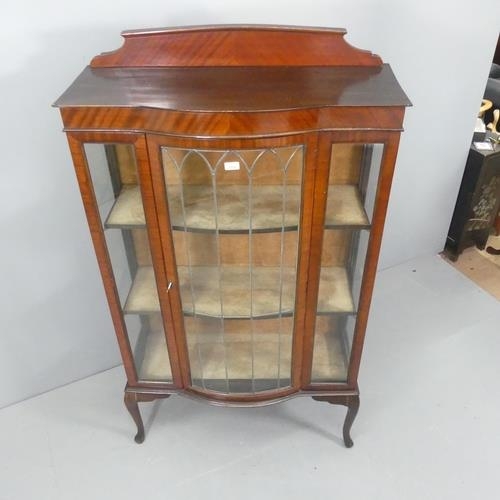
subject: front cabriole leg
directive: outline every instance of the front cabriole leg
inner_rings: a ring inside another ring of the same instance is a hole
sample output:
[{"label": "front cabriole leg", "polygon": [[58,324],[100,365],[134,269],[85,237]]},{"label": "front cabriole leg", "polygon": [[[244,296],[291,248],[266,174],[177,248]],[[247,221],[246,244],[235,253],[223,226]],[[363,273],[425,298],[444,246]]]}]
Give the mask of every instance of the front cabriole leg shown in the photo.
[{"label": "front cabriole leg", "polygon": [[143,421],[139,409],[138,402],[147,402],[162,398],[168,398],[171,394],[149,394],[130,391],[126,389],[124,395],[124,402],[126,407],[133,419],[137,427],[137,433],[134,438],[136,443],[141,444],[145,438],[145,434]]},{"label": "front cabriole leg", "polygon": [[143,442],[145,438],[143,421],[139,409],[137,395],[136,393],[129,392],[125,392],[124,397],[124,402],[126,407],[133,419],[137,427],[137,433],[134,438],[135,442],[139,444]]},{"label": "front cabriole leg", "polygon": [[349,448],[353,446],[353,442],[350,433],[351,428],[359,409],[360,401],[359,395],[331,395],[329,396],[313,396],[314,400],[327,402],[331,404],[336,404],[345,406],[348,408],[343,427],[343,437],[345,446]]},{"label": "front cabriole leg", "polygon": [[348,396],[346,405],[348,408],[343,428],[343,436],[345,445],[348,449],[353,446],[353,442],[350,433],[351,428],[354,421],[358,412],[360,403],[359,395],[354,396]]}]

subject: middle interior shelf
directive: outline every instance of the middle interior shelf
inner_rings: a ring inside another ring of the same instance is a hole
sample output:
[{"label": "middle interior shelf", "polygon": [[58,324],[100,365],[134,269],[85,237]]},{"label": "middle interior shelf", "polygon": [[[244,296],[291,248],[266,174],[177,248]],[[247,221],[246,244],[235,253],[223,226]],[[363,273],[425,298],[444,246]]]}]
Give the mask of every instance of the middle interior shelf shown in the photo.
[{"label": "middle interior shelf", "polygon": [[[301,189],[300,185],[253,185],[250,191],[249,186],[237,185],[218,186],[215,197],[211,186],[203,185],[188,185],[183,188],[176,186],[169,187],[169,206],[172,229],[196,231],[215,231],[230,233],[246,232],[250,229],[254,232],[260,232],[296,230],[299,226]],[[348,184],[329,185],[325,221],[325,229],[344,227],[368,228],[370,223],[363,206],[357,186]],[[145,227],[145,219],[140,190],[137,185],[122,188],[106,220],[105,228],[118,228]]]},{"label": "middle interior shelf", "polygon": [[[183,313],[188,316],[194,315],[230,319],[262,318],[292,315],[295,307],[294,301],[295,289],[295,269],[290,267],[254,267],[251,272],[247,266],[225,266],[221,267],[211,266],[178,266],[179,285],[183,306]],[[355,308],[350,285],[346,269],[341,266],[322,267],[319,287],[318,314],[340,313],[351,314],[355,312]],[[124,312],[128,314],[142,314],[160,311],[160,306],[153,269],[150,265],[138,268],[124,307]]]}]

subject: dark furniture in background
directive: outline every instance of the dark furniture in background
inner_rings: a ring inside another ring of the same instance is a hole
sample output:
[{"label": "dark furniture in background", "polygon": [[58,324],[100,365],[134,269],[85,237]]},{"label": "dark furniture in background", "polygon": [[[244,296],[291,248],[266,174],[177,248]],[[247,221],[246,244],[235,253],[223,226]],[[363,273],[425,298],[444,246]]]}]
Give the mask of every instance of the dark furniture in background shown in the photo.
[{"label": "dark furniture in background", "polygon": [[471,145],[455,208],[446,241],[445,252],[452,260],[456,260],[460,254],[465,248],[475,245],[480,249],[484,249],[500,206],[500,149],[493,151],[481,151],[476,149],[474,145]]},{"label": "dark furniture in background", "polygon": [[[488,79],[487,87],[485,93],[491,94],[492,90],[497,96],[493,98],[497,104],[497,109],[500,109],[500,36],[498,37],[496,49],[493,58],[493,62],[496,68],[492,65],[490,73],[490,78],[496,78],[496,83]],[[497,215],[495,222],[495,230],[497,235],[500,235],[500,214]],[[495,88],[495,90],[489,88],[489,86]]]},{"label": "dark furniture in background", "polygon": [[348,407],[343,433],[346,446],[351,446],[350,429],[359,406],[358,375],[388,200],[405,108],[410,104],[388,65],[372,53],[353,48],[344,41],[345,30],[270,26],[217,26],[126,32],[122,49],[96,57],[56,103],[60,108],[127,377],[124,401],[137,426],[136,443],[144,440],[144,428],[137,403],[180,394],[219,405],[254,406],[270,404],[301,395]]},{"label": "dark furniture in background", "polygon": [[497,64],[500,64],[500,34],[497,40],[497,43],[495,51],[493,58],[493,62]]}]

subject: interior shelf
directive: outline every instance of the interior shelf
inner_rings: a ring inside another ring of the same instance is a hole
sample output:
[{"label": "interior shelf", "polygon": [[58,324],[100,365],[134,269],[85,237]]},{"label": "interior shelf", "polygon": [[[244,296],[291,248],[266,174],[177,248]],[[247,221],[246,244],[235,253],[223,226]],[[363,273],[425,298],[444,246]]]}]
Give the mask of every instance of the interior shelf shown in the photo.
[{"label": "interior shelf", "polygon": [[[226,266],[221,268],[210,266],[198,266],[194,267],[178,266],[178,273],[184,314],[230,319],[264,318],[280,316],[288,316],[293,315],[296,283],[295,269],[290,267],[254,267],[251,275],[247,266]],[[318,313],[354,313],[354,305],[346,270],[341,267],[322,267],[319,290]],[[153,269],[149,265],[138,269],[124,307],[124,312],[130,314],[157,312],[160,308]]]},{"label": "interior shelf", "polygon": [[[181,288],[181,293],[184,313],[190,315],[199,315],[213,317],[221,317],[230,319],[243,318],[262,318],[281,315],[292,315],[294,307],[295,287],[295,269],[290,267],[254,267],[251,273],[247,266],[225,266],[221,268],[210,266],[187,267],[179,265],[178,272]],[[191,283],[195,284],[191,290]]]},{"label": "interior shelf", "polygon": [[142,228],[146,227],[146,222],[139,185],[125,187],[121,190],[119,195],[116,199],[104,224],[106,228]]},{"label": "interior shelf", "polygon": [[179,186],[168,186],[170,216],[173,229],[201,231],[215,231],[232,233],[248,232],[250,228],[255,232],[294,230],[298,228],[300,209],[300,185],[290,185],[285,188],[281,185],[254,185],[250,188],[246,185],[219,185],[216,192],[217,204],[217,210],[214,206],[214,198],[212,186],[200,185],[184,186],[184,190]]},{"label": "interior shelf", "polygon": [[139,380],[148,381],[172,381],[172,373],[167,349],[165,336],[162,330],[146,330],[141,332],[140,344],[142,349],[140,355],[136,353],[134,356],[138,365],[137,370]]},{"label": "interior shelf", "polygon": [[318,314],[343,313],[351,314],[355,312],[354,300],[352,296],[351,287],[346,269],[342,267],[331,266],[333,267],[322,267],[321,269],[317,310]]},{"label": "interior shelf", "polygon": [[[181,193],[181,186],[169,186],[168,191],[170,218],[173,229],[178,230],[213,232],[217,230],[221,233],[237,233],[248,232],[250,227],[249,208],[249,187],[245,185],[220,185],[217,189],[217,218],[215,214],[212,186],[192,185],[185,186]],[[251,189],[251,228],[253,232],[264,232],[296,230],[299,224],[301,189],[300,185],[290,185],[285,188],[280,185],[253,185]],[[329,189],[325,224],[327,228],[358,227],[369,227],[369,221],[362,204],[358,189],[353,185],[330,185]],[[124,188],[115,202],[105,223],[106,228],[145,227],[145,219],[140,190],[138,186]]]},{"label": "interior shelf", "polygon": [[325,228],[332,228],[353,227],[364,228],[370,228],[370,223],[368,217],[362,203],[358,188],[354,185],[330,185],[328,191],[327,203],[325,219]]},{"label": "interior shelf", "polygon": [[314,362],[312,367],[311,378],[313,382],[317,383],[323,381],[330,382],[344,382],[347,380],[348,360],[346,356],[342,338],[337,335],[329,335],[316,333],[314,345]]},{"label": "interior shelf", "polygon": [[[226,375],[231,379],[249,380],[270,379],[289,379],[291,370],[292,336],[275,333],[254,333],[253,338],[248,334],[235,334],[227,335],[223,344],[219,339],[221,335],[208,332],[187,337],[192,379],[208,381],[213,380],[226,380]],[[340,335],[316,334],[315,343],[315,362],[312,375],[314,380],[346,381],[348,363]],[[152,331],[146,336],[144,355],[139,372],[141,380],[171,380],[171,369],[163,353],[165,349],[165,339],[162,331]]]},{"label": "interior shelf", "polygon": [[160,305],[156,285],[154,271],[152,266],[144,266],[138,268],[123,309],[124,313],[129,314],[147,314],[160,311]]}]

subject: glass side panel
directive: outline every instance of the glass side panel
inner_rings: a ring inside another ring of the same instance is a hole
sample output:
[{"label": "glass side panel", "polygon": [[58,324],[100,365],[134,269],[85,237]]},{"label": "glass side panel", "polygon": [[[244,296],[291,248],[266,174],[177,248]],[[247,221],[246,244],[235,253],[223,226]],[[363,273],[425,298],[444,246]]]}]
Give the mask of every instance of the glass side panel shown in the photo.
[{"label": "glass side panel", "polygon": [[320,279],[313,352],[313,357],[311,383],[346,383],[359,302],[362,277],[369,238],[383,149],[383,144],[360,144],[334,143],[331,151],[329,180],[321,261]]},{"label": "glass side panel", "polygon": [[162,152],[169,211],[190,363],[192,384],[200,388],[227,393],[251,393],[291,386],[291,364],[303,164],[303,145],[270,149],[234,150],[198,150],[163,147]]},{"label": "glass side panel", "polygon": [[138,377],[142,381],[151,381],[172,382],[172,377],[163,324],[156,287],[140,189],[138,183],[137,169],[134,148],[131,144],[111,144],[85,143],[84,148],[89,168],[117,288],[129,338],[133,351],[135,365]]}]

